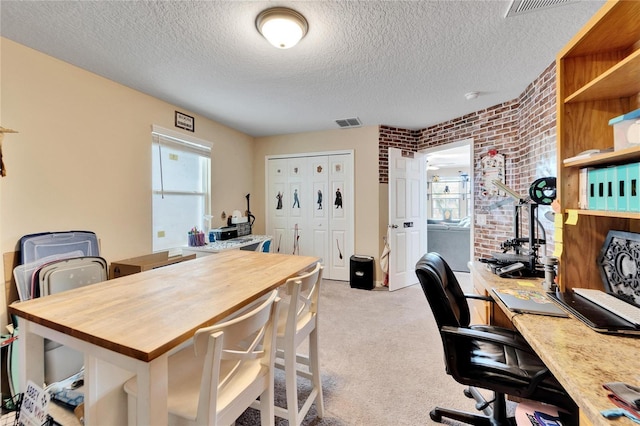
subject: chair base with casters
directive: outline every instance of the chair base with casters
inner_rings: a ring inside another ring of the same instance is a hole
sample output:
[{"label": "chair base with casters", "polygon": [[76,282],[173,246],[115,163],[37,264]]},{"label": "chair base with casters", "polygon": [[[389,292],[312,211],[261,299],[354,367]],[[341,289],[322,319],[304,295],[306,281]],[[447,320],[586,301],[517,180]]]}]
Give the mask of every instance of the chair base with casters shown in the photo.
[{"label": "chair base with casters", "polygon": [[[440,331],[445,356],[446,372],[459,383],[470,386],[464,394],[477,400],[476,408],[485,413],[472,413],[437,407],[430,412],[431,419],[440,423],[443,417],[475,425],[510,425],[514,423],[507,417],[506,395],[552,404],[573,413],[578,412],[575,404],[521,335],[517,331],[489,325],[470,325],[470,315],[467,299],[474,298],[492,302],[492,298],[476,295],[464,295],[452,271],[438,253],[427,253],[416,264],[416,273]],[[475,388],[487,389],[495,395],[490,408]]]},{"label": "chair base with casters", "polygon": [[[321,419],[324,415],[324,405],[319,363],[317,323],[319,294],[322,277],[322,267],[319,262],[312,271],[290,279],[281,288],[282,301],[278,324],[275,367],[283,369],[285,373],[287,408],[274,406],[274,414],[278,417],[287,419],[290,426],[299,426],[315,401],[317,417]],[[312,386],[312,390],[300,408],[298,403],[297,380],[298,376],[309,380]],[[306,340],[309,345],[308,356],[297,353],[298,349]],[[251,407],[258,408],[261,402],[254,402]]]},{"label": "chair base with casters", "polygon": [[[505,398],[504,394],[494,393],[494,399],[491,405],[486,405],[481,402],[485,400],[474,387],[470,387],[464,390],[465,396],[477,400],[476,408],[484,413],[484,415],[439,407],[435,407],[430,413],[430,417],[433,421],[442,422],[443,417],[478,426],[484,425],[491,426],[515,424],[515,420],[507,417]],[[479,394],[477,396],[472,393],[474,392]]]}]

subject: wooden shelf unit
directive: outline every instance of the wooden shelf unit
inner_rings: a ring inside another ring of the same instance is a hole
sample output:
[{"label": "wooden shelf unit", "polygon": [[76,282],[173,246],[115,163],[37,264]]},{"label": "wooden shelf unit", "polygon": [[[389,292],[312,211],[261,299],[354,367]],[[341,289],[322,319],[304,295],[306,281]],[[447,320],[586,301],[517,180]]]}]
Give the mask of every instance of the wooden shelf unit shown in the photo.
[{"label": "wooden shelf unit", "polygon": [[[558,196],[562,210],[578,209],[579,177],[579,168],[629,163],[640,161],[640,148],[636,147],[597,155],[563,164],[563,159],[573,157],[588,149],[606,149],[614,146],[613,128],[607,124],[610,119],[629,112],[640,107],[640,1],[611,0],[607,2],[557,56],[557,122]],[[564,224],[563,229],[563,247],[559,270],[560,285],[564,289],[579,287],[602,288],[597,258],[609,230],[640,232],[640,213],[578,210],[579,220],[575,226]]]}]

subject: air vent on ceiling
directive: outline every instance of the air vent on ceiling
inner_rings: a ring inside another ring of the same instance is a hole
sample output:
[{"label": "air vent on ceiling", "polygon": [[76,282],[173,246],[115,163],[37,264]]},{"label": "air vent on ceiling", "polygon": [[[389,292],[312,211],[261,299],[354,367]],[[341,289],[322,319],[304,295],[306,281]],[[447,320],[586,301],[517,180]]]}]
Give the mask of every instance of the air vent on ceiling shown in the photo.
[{"label": "air vent on ceiling", "polygon": [[577,0],[512,0],[509,8],[504,18],[511,17],[521,15],[521,14],[536,11],[553,7],[576,1]]},{"label": "air vent on ceiling", "polygon": [[357,117],[352,118],[340,119],[335,120],[339,127],[342,128],[347,128],[360,127],[363,125],[358,117]]}]

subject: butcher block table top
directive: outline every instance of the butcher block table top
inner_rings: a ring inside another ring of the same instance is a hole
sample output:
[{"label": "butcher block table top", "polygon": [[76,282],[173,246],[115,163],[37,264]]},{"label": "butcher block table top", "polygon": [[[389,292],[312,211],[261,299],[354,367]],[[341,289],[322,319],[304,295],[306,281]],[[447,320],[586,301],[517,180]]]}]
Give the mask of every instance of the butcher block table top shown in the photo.
[{"label": "butcher block table top", "polygon": [[9,309],[12,313],[35,323],[118,353],[147,362],[152,360],[192,337],[197,329],[211,325],[280,286],[289,278],[313,266],[319,259],[314,257],[261,253],[234,250],[123,277],[42,298],[12,304]]}]

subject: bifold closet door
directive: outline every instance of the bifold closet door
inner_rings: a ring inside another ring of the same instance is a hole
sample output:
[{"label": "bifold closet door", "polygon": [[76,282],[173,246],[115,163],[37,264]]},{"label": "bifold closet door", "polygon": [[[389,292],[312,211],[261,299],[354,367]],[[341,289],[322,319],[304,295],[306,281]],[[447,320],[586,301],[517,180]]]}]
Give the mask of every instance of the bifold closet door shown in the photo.
[{"label": "bifold closet door", "polygon": [[319,155],[269,159],[267,170],[267,234],[273,235],[272,252],[290,254],[310,255],[322,258],[325,269],[324,276],[330,279],[349,280],[349,258],[353,252],[353,188],[352,155],[348,154]]},{"label": "bifold closet door", "polygon": [[329,256],[324,263],[332,279],[349,281],[349,260],[354,251],[354,238],[355,232],[353,224],[354,204],[353,179],[352,155],[331,155],[329,159],[329,188],[332,202],[326,207],[330,207],[329,224],[330,233],[329,248]]}]

